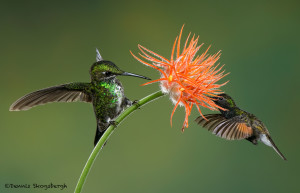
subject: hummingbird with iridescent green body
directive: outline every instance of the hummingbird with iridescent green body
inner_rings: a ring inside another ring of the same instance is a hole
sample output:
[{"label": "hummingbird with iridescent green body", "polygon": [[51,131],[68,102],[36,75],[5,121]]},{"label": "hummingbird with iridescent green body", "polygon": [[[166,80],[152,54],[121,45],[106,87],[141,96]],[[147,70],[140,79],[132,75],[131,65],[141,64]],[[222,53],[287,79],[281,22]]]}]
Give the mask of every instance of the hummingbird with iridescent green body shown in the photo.
[{"label": "hummingbird with iridescent green body", "polygon": [[286,160],[285,156],[281,153],[273,141],[271,137],[269,132],[263,122],[259,120],[256,116],[252,114],[240,109],[229,95],[225,94],[221,94],[216,97],[212,97],[215,103],[220,107],[219,110],[222,114],[210,114],[204,115],[204,119],[201,115],[195,120],[198,124],[207,129],[219,137],[229,140],[238,140],[245,139],[251,142],[255,145],[260,141],[267,145],[271,147],[279,154],[282,159]]},{"label": "hummingbird with iridescent green body", "polygon": [[41,105],[52,102],[78,102],[76,101],[91,103],[93,104],[94,112],[96,117],[97,125],[96,133],[94,141],[94,146],[96,144],[110,124],[113,124],[115,118],[127,107],[131,106],[133,102],[126,97],[124,93],[124,89],[120,81],[115,77],[120,75],[125,76],[132,76],[150,80],[150,78],[132,73],[126,72],[120,69],[111,61],[103,60],[97,48],[96,50],[96,62],[91,66],[90,70],[91,82],[87,83],[76,82],[72,83],[64,84],[43,89],[27,94],[19,99],[10,106],[10,111],[15,111],[28,110],[34,106]]}]

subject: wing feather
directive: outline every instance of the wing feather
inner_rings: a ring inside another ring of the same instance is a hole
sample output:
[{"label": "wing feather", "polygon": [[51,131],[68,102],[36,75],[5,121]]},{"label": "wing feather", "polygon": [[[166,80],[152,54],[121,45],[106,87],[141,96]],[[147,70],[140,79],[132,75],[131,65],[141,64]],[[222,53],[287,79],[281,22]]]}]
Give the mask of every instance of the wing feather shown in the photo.
[{"label": "wing feather", "polygon": [[51,87],[39,90],[28,94],[22,97],[16,101],[11,105],[9,110],[12,111],[28,110],[33,107],[39,105],[41,105],[52,102],[75,102],[79,101],[84,102],[92,102],[91,97],[85,90],[86,87],[87,89],[88,83],[69,83],[71,84],[67,84],[56,86]]},{"label": "wing feather", "polygon": [[235,117],[228,119],[227,119],[221,114],[210,114],[206,115],[203,115],[207,118],[205,119],[201,116],[200,116],[195,120],[198,124],[207,129],[217,136],[228,140],[235,140],[244,139],[249,137],[253,134],[253,130],[252,129],[245,119],[241,119],[239,116]]},{"label": "wing feather", "polygon": [[221,137],[221,134],[223,130],[227,127],[228,127],[228,126],[230,123],[230,121],[225,119],[224,120],[220,122],[221,123],[217,125],[213,132],[213,134],[217,134],[216,135]]}]

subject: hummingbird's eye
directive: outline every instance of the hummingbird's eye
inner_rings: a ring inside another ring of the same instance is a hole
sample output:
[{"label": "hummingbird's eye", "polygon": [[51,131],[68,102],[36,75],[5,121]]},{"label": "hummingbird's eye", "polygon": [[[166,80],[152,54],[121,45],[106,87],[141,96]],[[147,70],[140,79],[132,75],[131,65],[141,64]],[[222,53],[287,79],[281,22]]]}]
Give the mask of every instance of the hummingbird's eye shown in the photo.
[{"label": "hummingbird's eye", "polygon": [[223,100],[224,98],[223,97],[219,97],[219,100]]},{"label": "hummingbird's eye", "polygon": [[112,73],[108,71],[107,71],[103,73],[105,74],[103,75],[110,76]]}]

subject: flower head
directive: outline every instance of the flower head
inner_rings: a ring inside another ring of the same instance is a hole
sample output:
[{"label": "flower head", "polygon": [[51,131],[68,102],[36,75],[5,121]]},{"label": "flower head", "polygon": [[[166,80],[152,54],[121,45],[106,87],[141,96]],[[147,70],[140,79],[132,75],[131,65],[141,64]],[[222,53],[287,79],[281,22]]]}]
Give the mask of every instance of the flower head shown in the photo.
[{"label": "flower head", "polygon": [[180,33],[176,38],[172,49],[171,56],[169,60],[140,45],[137,46],[141,52],[139,54],[145,61],[137,57],[131,51],[131,53],[137,60],[146,65],[156,69],[161,73],[161,77],[159,79],[143,84],[144,85],[150,84],[156,82],[160,82],[161,91],[169,95],[175,106],[172,112],[170,121],[172,126],[172,117],[178,105],[186,107],[185,108],[186,113],[184,122],[182,128],[182,132],[188,125],[188,118],[191,113],[191,109],[195,105],[201,115],[205,118],[202,113],[199,106],[205,107],[215,111],[218,108],[222,108],[216,105],[211,97],[215,97],[222,92],[219,88],[227,83],[220,84],[216,84],[216,82],[225,76],[224,71],[221,71],[222,67],[218,68],[219,64],[215,66],[215,64],[220,57],[220,51],[213,55],[207,55],[209,48],[203,54],[195,56],[196,54],[203,44],[197,46],[199,36],[195,38],[194,34],[189,42],[190,33],[186,40],[182,51],[181,52],[180,44],[183,26]]}]

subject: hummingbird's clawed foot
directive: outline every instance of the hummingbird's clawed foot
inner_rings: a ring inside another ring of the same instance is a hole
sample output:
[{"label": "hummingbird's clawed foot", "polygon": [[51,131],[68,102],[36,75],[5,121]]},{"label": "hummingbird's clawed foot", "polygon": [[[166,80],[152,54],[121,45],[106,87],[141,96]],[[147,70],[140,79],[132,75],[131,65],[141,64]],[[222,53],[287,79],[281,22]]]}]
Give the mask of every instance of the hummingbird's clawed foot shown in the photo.
[{"label": "hummingbird's clawed foot", "polygon": [[109,125],[114,125],[112,126],[117,127],[118,123],[115,121],[111,121],[110,120]]},{"label": "hummingbird's clawed foot", "polygon": [[140,108],[139,100],[134,100],[132,103],[132,105],[136,105],[139,110]]},{"label": "hummingbird's clawed foot", "polygon": [[252,143],[252,144],[257,145],[258,143],[257,139],[253,136],[251,137],[246,138],[246,140],[247,140]]}]

